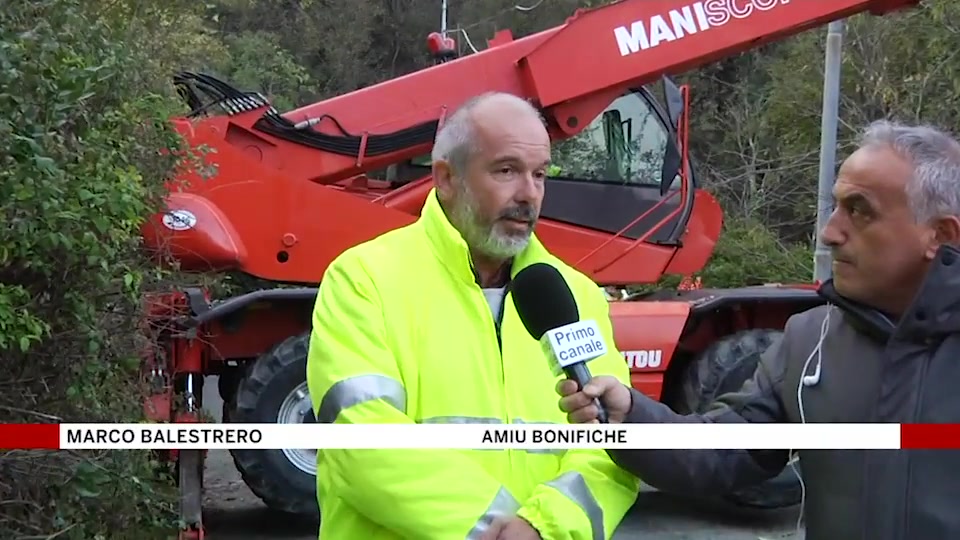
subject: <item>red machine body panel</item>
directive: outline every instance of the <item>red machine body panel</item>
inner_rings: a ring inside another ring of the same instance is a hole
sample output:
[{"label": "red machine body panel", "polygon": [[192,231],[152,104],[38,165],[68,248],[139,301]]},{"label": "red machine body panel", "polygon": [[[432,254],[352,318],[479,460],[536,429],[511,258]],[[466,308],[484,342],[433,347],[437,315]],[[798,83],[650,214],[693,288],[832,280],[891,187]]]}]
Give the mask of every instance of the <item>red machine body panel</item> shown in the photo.
[{"label": "red machine body panel", "polygon": [[624,356],[631,373],[631,382],[633,387],[655,399],[660,399],[663,383],[663,375],[680,342],[681,335],[686,325],[690,311],[690,305],[686,302],[610,302],[610,311],[615,337],[616,347]]}]

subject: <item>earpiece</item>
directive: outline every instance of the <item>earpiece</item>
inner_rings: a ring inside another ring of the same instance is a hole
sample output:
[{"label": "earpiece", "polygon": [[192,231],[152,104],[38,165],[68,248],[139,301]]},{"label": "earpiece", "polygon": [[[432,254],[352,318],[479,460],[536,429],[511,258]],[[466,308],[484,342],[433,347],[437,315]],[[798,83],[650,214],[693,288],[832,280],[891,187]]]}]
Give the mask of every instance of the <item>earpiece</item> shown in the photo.
[{"label": "earpiece", "polygon": [[802,379],[803,386],[811,387],[819,383],[820,379],[821,369],[821,363],[819,360],[816,364],[815,369],[813,374],[804,376]]},{"label": "earpiece", "polygon": [[804,363],[802,373],[806,373],[811,362],[816,359],[813,373],[809,375],[804,375],[801,379],[801,385],[798,385],[798,400],[802,400],[800,393],[802,387],[811,387],[817,385],[820,381],[821,377],[822,355],[822,349],[828,330],[832,306],[830,306],[821,324],[819,340]]}]

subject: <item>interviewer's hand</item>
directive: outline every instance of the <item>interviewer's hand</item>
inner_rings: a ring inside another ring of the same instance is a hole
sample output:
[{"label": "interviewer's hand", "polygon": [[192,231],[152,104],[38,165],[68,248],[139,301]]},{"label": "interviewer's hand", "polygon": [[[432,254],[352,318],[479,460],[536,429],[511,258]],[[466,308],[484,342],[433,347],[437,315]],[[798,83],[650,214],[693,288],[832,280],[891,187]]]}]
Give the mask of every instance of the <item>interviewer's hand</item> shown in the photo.
[{"label": "interviewer's hand", "polygon": [[578,385],[576,381],[570,380],[563,380],[559,382],[556,389],[561,398],[559,402],[560,409],[567,413],[569,423],[598,423],[598,409],[592,403],[594,398],[599,398],[606,409],[609,423],[622,423],[630,409],[632,404],[631,391],[613,376],[598,376],[590,380],[581,391],[577,390]]}]

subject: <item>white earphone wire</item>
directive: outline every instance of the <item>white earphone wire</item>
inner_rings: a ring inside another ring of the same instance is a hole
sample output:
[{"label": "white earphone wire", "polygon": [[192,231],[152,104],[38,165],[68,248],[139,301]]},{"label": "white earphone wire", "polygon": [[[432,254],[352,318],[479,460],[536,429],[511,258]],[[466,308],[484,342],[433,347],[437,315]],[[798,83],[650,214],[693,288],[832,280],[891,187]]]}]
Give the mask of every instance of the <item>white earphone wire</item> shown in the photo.
[{"label": "white earphone wire", "polygon": [[[828,310],[821,325],[818,342],[804,363],[802,368],[800,380],[797,386],[797,399],[800,418],[802,424],[807,423],[803,404],[803,388],[815,386],[820,382],[822,370],[822,347],[828,332],[831,313],[833,309],[833,305],[828,305]],[[796,527],[799,537],[803,521],[806,491],[806,487],[800,472],[796,465],[796,460],[792,459],[793,449],[788,452],[790,459],[789,464],[800,484],[801,492],[801,498],[799,514]],[[816,356],[816,363],[813,374],[807,375],[810,363]]]}]

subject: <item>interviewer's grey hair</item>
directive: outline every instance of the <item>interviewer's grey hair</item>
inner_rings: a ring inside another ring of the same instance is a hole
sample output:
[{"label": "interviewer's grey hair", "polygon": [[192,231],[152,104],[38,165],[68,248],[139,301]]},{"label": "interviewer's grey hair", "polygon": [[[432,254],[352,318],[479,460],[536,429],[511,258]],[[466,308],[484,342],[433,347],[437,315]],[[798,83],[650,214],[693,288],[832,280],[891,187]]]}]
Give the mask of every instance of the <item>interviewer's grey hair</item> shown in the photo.
[{"label": "interviewer's grey hair", "polygon": [[530,112],[542,121],[544,121],[538,110],[528,101],[513,94],[502,92],[487,92],[474,97],[468,100],[446,119],[436,135],[431,157],[433,161],[444,161],[449,163],[455,177],[459,178],[465,170],[471,157],[476,150],[475,123],[471,115],[475,108],[479,105],[490,99],[498,98],[513,102]]},{"label": "interviewer's grey hair", "polygon": [[892,148],[911,163],[914,171],[906,189],[910,209],[918,223],[926,223],[933,219],[944,216],[960,216],[960,144],[948,134],[931,126],[923,125],[913,126],[882,120],[870,124],[863,132],[860,143],[862,147],[883,145]]}]

